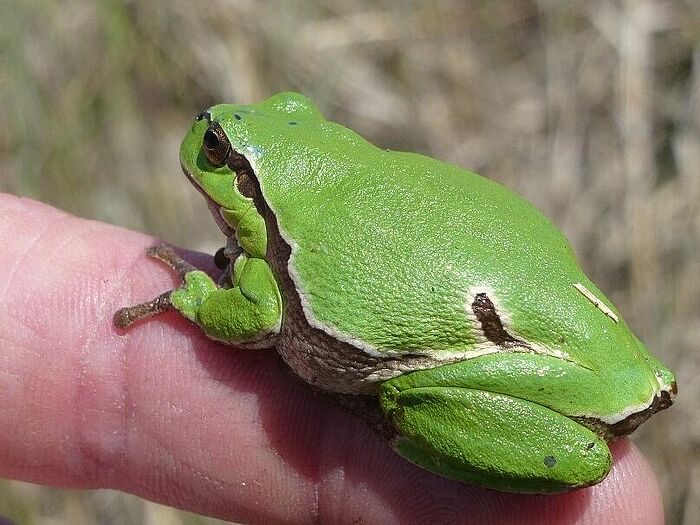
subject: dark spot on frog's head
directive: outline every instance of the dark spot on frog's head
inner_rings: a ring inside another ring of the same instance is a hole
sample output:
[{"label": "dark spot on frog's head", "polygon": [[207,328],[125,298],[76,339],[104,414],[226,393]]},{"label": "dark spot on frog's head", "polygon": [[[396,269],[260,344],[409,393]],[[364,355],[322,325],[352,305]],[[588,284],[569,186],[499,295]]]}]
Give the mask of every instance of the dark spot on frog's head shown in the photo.
[{"label": "dark spot on frog's head", "polygon": [[236,120],[240,120],[242,119],[241,115],[240,115],[236,113],[235,115],[234,113],[234,117]]},{"label": "dark spot on frog's head", "polygon": [[546,456],[544,459],[544,463],[547,467],[551,468],[555,466],[557,462],[556,458],[553,456]]},{"label": "dark spot on frog's head", "polygon": [[296,121],[290,121],[289,120],[288,125],[296,125],[299,123]]},{"label": "dark spot on frog's head", "polygon": [[589,450],[593,449],[595,445],[595,443],[593,442],[589,442],[591,443],[588,443],[586,448]]}]

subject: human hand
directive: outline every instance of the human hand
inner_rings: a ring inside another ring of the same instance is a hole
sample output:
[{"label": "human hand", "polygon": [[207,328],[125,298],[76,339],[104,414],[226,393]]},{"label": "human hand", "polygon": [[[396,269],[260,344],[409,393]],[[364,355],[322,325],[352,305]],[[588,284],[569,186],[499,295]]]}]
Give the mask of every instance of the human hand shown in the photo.
[{"label": "human hand", "polygon": [[480,523],[663,523],[662,501],[654,474],[638,450],[626,439],[611,446],[616,463],[606,480],[593,487],[559,495],[539,496],[499,493],[440,478],[414,466],[394,454],[360,421],[311,392],[282,369],[273,351],[238,351],[206,339],[194,325],[171,312],[122,333],[111,324],[115,309],[153,297],[177,284],[171,271],[145,257],[144,248],[158,243],[153,238],[104,224],[80,219],[37,202],[0,194],[0,341],[0,476],[49,485],[79,488],[114,488],[194,512],[245,522]]}]

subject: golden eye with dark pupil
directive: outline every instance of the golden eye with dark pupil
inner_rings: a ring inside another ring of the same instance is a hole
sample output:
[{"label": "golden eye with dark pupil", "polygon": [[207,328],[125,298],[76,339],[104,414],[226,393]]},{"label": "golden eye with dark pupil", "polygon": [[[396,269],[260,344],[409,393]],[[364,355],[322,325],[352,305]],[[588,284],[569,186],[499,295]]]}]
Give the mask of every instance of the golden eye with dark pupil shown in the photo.
[{"label": "golden eye with dark pupil", "polygon": [[222,128],[217,123],[213,123],[207,130],[203,137],[203,149],[206,156],[210,163],[216,167],[220,167],[226,164],[231,148],[230,144]]}]

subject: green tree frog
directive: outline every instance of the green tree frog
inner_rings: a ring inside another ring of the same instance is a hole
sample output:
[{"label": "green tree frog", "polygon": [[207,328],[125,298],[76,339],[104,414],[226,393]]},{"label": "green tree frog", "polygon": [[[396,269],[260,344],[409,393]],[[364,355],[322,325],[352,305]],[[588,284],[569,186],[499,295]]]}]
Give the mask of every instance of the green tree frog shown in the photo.
[{"label": "green tree frog", "polygon": [[114,323],[122,329],[143,318],[172,308],[199,326],[208,337],[241,348],[275,348],[291,370],[308,384],[335,395],[370,396],[381,411],[391,447],[408,460],[439,475],[505,491],[548,493],[592,485],[604,479],[612,464],[607,442],[630,433],[650,415],[671,405],[677,390],[674,375],[643,346],[605,295],[583,274],[566,239],[534,206],[502,186],[478,175],[418,154],[379,149],[348,128],[324,119],[309,99],[296,93],[281,93],[257,105],[216,105],[198,115],[182,143],[179,157],[185,174],[204,197],[228,244],[222,255],[230,262],[227,280],[217,283],[163,245],[148,251],[178,271],[183,285],[148,302],[117,311]]}]

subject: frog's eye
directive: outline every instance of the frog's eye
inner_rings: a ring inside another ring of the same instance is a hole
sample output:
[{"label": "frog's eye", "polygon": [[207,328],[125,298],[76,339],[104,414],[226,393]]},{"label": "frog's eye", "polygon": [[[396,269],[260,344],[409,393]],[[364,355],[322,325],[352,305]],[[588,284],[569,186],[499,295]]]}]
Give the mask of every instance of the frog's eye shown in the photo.
[{"label": "frog's eye", "polygon": [[231,150],[231,145],[224,131],[218,123],[212,123],[203,136],[203,149],[206,156],[210,163],[215,167],[220,167],[226,164]]}]

